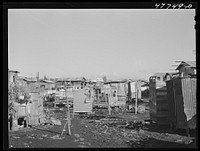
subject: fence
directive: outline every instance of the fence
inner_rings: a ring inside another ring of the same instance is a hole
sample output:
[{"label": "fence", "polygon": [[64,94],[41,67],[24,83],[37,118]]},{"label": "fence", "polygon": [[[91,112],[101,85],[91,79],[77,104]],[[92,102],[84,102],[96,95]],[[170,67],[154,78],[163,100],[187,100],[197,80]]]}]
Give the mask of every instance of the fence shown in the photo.
[{"label": "fence", "polygon": [[[170,124],[174,126],[176,128],[181,128],[185,129],[189,127],[190,128],[195,128],[196,126],[196,120],[194,120],[192,119],[196,117],[196,78],[180,78],[179,76],[179,78],[168,80],[170,81],[166,81],[167,87],[167,96],[169,103],[169,118]],[[191,120],[192,122],[192,123],[190,122]]]}]

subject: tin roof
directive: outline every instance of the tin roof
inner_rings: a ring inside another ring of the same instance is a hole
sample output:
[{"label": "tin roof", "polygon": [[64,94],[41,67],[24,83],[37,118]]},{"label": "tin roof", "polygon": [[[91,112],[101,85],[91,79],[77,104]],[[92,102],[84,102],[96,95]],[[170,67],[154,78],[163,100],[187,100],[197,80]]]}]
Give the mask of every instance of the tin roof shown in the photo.
[{"label": "tin roof", "polygon": [[48,80],[41,80],[41,82],[50,83],[54,83],[54,81]]},{"label": "tin roof", "polygon": [[23,80],[30,82],[36,82],[37,80],[33,78],[26,78],[26,76]]},{"label": "tin roof", "polygon": [[77,77],[75,78],[61,78],[57,80],[57,82],[62,81],[68,81],[71,82],[69,81],[75,82],[79,81],[83,82],[81,81],[86,81],[86,78],[84,77]]},{"label": "tin roof", "polygon": [[21,73],[19,71],[11,70],[8,69],[9,72],[17,73]]},{"label": "tin roof", "polygon": [[176,69],[177,70],[179,70],[180,67],[184,65],[186,66],[190,66],[191,67],[196,68],[196,61],[181,61],[181,62]]}]

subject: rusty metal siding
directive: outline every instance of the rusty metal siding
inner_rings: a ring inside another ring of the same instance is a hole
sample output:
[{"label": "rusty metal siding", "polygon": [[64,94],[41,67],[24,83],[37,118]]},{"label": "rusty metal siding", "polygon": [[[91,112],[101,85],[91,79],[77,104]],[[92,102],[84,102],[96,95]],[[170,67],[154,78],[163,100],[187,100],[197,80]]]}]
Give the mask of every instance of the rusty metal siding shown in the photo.
[{"label": "rusty metal siding", "polygon": [[196,78],[185,78],[181,80],[182,84],[183,99],[184,107],[184,112],[186,116],[186,120],[188,121],[193,118],[192,117],[196,115]]},{"label": "rusty metal siding", "polygon": [[[169,115],[170,123],[174,125],[176,129],[177,128],[187,128],[188,126],[188,121],[192,119],[196,114],[196,78],[182,78],[178,77],[180,78],[173,79],[166,82],[167,84],[167,92],[168,92],[167,96],[169,104]],[[195,122],[194,123],[192,126],[192,127],[196,127]]]}]

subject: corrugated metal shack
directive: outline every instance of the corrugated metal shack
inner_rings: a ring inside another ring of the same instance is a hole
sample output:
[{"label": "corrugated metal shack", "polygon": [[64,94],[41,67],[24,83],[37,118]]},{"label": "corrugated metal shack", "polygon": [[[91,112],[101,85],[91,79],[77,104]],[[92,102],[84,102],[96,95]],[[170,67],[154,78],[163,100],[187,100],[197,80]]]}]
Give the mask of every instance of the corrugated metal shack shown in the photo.
[{"label": "corrugated metal shack", "polygon": [[196,78],[184,77],[180,77],[166,81],[167,87],[167,95],[169,103],[169,118],[170,124],[174,126],[176,128],[181,128],[185,129],[188,128],[192,128],[190,129],[196,128],[196,82]]},{"label": "corrugated metal shack", "polygon": [[[168,109],[167,91],[165,80],[164,82],[163,79],[158,76],[151,76],[149,80],[149,98],[150,115],[150,119],[158,124],[162,125],[166,125],[169,124],[169,120],[168,115],[169,114]],[[164,75],[163,73],[162,77]]]}]

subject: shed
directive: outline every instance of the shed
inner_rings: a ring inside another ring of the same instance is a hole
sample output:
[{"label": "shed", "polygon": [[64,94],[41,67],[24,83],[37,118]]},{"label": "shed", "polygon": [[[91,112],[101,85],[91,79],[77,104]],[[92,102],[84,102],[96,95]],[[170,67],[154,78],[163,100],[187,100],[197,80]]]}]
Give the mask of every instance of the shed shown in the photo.
[{"label": "shed", "polygon": [[105,85],[105,90],[106,88],[105,92],[108,93],[109,91],[110,95],[109,97],[111,101],[111,106],[116,106],[125,107],[127,94],[127,84],[126,80],[115,80],[111,81],[111,80],[107,82],[103,85]]},{"label": "shed", "polygon": [[[181,128],[185,129],[188,128],[192,128],[190,129],[196,128],[196,120],[192,120],[196,117],[196,78],[180,77],[166,81],[167,87],[167,96],[169,104],[169,118],[170,124],[174,126],[176,128]],[[190,124],[191,121],[195,121],[191,123]]]}]

